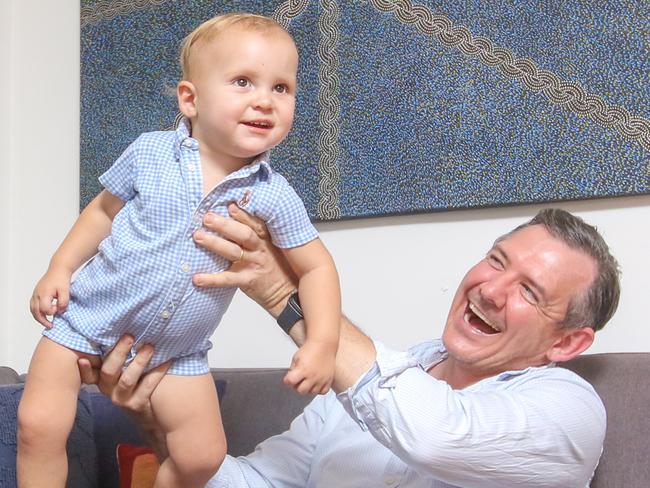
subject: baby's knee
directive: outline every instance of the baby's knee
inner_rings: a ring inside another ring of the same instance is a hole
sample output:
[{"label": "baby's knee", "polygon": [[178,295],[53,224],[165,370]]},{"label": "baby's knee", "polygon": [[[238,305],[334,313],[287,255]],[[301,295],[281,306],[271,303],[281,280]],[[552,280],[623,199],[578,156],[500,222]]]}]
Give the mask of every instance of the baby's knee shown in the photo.
[{"label": "baby's knee", "polygon": [[26,446],[44,446],[53,447],[58,444],[64,444],[67,438],[67,432],[57,424],[55,416],[46,408],[41,405],[36,405],[32,403],[21,402],[18,409],[17,416],[17,436],[19,444]]},{"label": "baby's knee", "polygon": [[216,473],[226,457],[226,444],[212,444],[198,447],[181,455],[174,460],[179,470],[183,476],[189,479],[198,480],[206,482]]}]

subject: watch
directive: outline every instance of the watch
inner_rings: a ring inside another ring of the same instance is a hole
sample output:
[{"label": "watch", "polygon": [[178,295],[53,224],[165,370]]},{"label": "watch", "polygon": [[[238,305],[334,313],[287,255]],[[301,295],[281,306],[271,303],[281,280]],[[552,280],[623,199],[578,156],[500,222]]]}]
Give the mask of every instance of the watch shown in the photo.
[{"label": "watch", "polygon": [[286,306],[277,318],[278,325],[283,329],[285,333],[289,334],[290,329],[300,320],[304,319],[304,317],[299,300],[298,292],[296,290],[289,298]]}]

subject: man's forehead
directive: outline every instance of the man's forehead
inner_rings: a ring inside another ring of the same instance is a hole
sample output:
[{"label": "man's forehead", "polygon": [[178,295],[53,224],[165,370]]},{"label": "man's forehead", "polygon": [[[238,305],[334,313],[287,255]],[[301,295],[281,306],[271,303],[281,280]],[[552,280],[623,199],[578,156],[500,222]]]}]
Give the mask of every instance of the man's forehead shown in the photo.
[{"label": "man's forehead", "polygon": [[580,287],[591,282],[595,276],[596,264],[593,258],[582,251],[571,247],[561,239],[553,235],[542,225],[537,224],[519,229],[497,240],[493,245],[493,249],[502,254],[507,260],[520,263],[534,279],[549,283],[561,281],[573,283]]}]

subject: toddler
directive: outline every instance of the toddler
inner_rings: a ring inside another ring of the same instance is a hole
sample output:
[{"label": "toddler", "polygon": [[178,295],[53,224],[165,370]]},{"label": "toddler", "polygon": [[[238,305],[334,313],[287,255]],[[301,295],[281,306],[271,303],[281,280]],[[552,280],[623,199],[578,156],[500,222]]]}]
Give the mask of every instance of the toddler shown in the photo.
[{"label": "toddler", "polygon": [[[141,134],[100,178],[104,189],[84,210],[52,258],[48,270],[36,286],[30,303],[33,316],[46,328],[32,358],[19,411],[18,476],[20,487],[64,487],[67,473],[65,445],[74,420],[80,380],[77,364],[78,358],[106,354],[124,333],[136,338],[130,359],[145,342],[156,348],[149,369],[171,360],[171,367],[151,397],[154,415],[164,432],[170,454],[158,471],[155,487],[202,487],[215,474],[225,455],[226,445],[216,392],[207,361],[210,338],[232,298],[235,289],[199,288],[192,284],[193,273],[220,272],[231,263],[198,247],[191,238],[208,211],[227,216],[227,205],[233,201],[266,221],[274,243],[282,249],[299,280],[299,295],[308,330],[307,342],[293,356],[289,383],[301,392],[325,393],[331,384],[338,341],[340,294],[336,269],[293,188],[269,165],[269,150],[285,139],[293,121],[297,83],[298,51],[290,35],[275,20],[252,14],[226,14],[206,21],[185,38],[181,55],[183,77],[177,88],[178,106],[184,118],[176,130]],[[71,285],[72,273],[92,257]],[[232,260],[246,259],[244,250]]]}]

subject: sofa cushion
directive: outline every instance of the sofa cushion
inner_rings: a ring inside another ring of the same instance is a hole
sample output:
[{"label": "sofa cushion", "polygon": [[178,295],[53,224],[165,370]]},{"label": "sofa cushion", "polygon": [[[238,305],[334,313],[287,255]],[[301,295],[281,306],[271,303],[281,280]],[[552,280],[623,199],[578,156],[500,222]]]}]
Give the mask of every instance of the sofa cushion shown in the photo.
[{"label": "sofa cushion", "polygon": [[288,428],[291,422],[311,400],[313,396],[302,396],[282,383],[287,370],[280,368],[230,368],[218,369],[214,368],[212,372],[214,378],[226,382],[227,394],[221,402],[221,412],[230,455],[236,456],[250,454],[258,443],[273,435],[281,433]]},{"label": "sofa cushion", "polygon": [[130,444],[119,444],[117,447],[117,457],[119,469],[119,488],[151,488],[153,487],[159,466],[158,460],[152,450],[148,448],[129,445]]},{"label": "sofa cushion", "polygon": [[[75,422],[67,444],[67,450],[69,469],[67,486],[71,488],[80,487],[86,487],[93,488],[97,487],[97,460],[93,434],[93,423],[91,402],[87,393],[82,391],[78,400]],[[16,487],[16,435],[17,427],[16,418],[17,410],[24,386],[23,384],[0,386],[0,438],[0,487]]]},{"label": "sofa cushion", "polygon": [[645,487],[650,486],[650,464],[647,457],[650,452],[650,423],[647,419],[647,413],[650,402],[650,389],[648,385],[648,371],[650,371],[650,353],[602,353],[600,354],[582,355],[562,365],[580,375],[594,387],[604,403],[607,414],[607,429],[602,456],[590,488],[614,488]]}]

